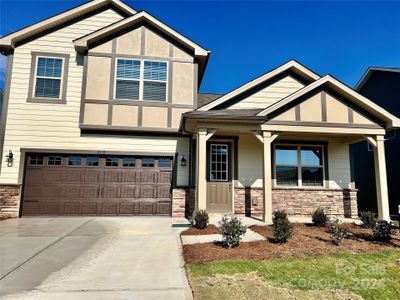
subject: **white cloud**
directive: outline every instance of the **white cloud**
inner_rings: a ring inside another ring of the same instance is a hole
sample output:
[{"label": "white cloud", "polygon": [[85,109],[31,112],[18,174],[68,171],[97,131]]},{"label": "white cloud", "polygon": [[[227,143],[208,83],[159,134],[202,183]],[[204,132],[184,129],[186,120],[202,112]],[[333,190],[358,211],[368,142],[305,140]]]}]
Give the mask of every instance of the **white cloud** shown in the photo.
[{"label": "white cloud", "polygon": [[3,55],[0,54],[0,88],[3,89],[4,89],[4,84],[6,76],[7,64],[7,57]]}]

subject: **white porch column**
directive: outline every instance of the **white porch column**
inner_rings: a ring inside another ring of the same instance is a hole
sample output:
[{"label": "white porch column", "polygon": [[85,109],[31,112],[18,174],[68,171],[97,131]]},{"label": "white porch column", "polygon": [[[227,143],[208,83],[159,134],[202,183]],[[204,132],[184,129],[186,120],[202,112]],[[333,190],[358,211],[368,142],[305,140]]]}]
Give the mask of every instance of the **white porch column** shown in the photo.
[{"label": "white porch column", "polygon": [[377,193],[378,215],[379,219],[384,220],[390,221],[389,203],[388,194],[386,163],[385,156],[384,139],[384,135],[379,135],[374,139],[374,145],[370,138],[368,140],[374,147],[374,157],[375,171],[376,189]]},{"label": "white porch column", "polygon": [[263,131],[263,191],[263,222],[272,222],[272,153],[271,144],[278,136],[277,134],[273,134],[270,132]]},{"label": "white porch column", "polygon": [[196,209],[206,209],[207,186],[206,175],[206,159],[207,161],[206,154],[207,153],[206,144],[207,140],[213,135],[214,135],[216,131],[212,129],[209,134],[206,128],[199,128],[197,136],[197,160],[196,158],[197,164],[197,174],[196,179],[197,183],[196,188]]}]

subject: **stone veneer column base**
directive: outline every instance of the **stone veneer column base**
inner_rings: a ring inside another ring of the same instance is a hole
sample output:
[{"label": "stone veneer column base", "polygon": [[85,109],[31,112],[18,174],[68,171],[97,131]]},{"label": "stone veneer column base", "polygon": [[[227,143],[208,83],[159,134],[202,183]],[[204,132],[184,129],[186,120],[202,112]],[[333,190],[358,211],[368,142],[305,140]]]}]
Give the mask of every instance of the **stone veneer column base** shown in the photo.
[{"label": "stone veneer column base", "polygon": [[[319,189],[285,188],[274,188],[272,192],[272,204],[273,210],[282,209],[286,211],[288,215],[305,216],[309,216],[319,207],[323,207],[329,215],[336,216],[342,216],[355,219],[358,215],[357,202],[357,190],[343,189]],[[260,216],[263,212],[263,192],[262,188],[239,188],[235,187],[234,208],[235,214],[243,214],[247,216]]]},{"label": "stone veneer column base", "polygon": [[195,187],[178,187],[173,189],[172,194],[172,217],[183,217],[190,218],[194,212],[195,206]]},{"label": "stone veneer column base", "polygon": [[18,212],[20,200],[21,186],[20,184],[0,184],[0,216],[7,217],[11,217],[13,218],[18,217]]}]

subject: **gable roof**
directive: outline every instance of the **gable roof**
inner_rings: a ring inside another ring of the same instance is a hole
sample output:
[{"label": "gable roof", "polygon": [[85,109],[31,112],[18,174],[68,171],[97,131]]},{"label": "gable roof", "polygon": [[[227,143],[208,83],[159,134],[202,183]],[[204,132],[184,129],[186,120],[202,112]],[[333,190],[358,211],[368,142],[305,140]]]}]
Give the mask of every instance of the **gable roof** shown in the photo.
[{"label": "gable roof", "polygon": [[400,67],[375,67],[371,66],[373,67],[369,67],[357,83],[354,89],[357,91],[360,91],[365,84],[373,73],[377,71],[390,72],[400,73]]},{"label": "gable roof", "polygon": [[370,100],[355,91],[346,85],[329,75],[327,75],[297,91],[277,102],[268,107],[257,114],[259,116],[266,116],[279,109],[302,96],[322,86],[327,86],[336,92],[341,94],[355,104],[367,111],[371,114],[382,120],[386,122],[388,128],[400,128],[400,119],[399,119],[376,104]]},{"label": "gable roof", "polygon": [[195,55],[204,56],[208,56],[210,52],[183,35],[173,29],[167,25],[145,11],[140,11],[134,15],[127,18],[121,20],[87,35],[74,40],[74,45],[77,50],[81,51],[87,48],[89,44],[100,40],[115,33],[119,32],[135,24],[145,21],[160,30],[168,36],[179,42],[194,51]]},{"label": "gable roof", "polygon": [[198,95],[198,99],[197,104],[198,102],[198,107],[204,106],[205,105],[217,99],[222,96],[223,96],[223,94],[207,93],[199,93]]},{"label": "gable roof", "polygon": [[217,106],[223,103],[228,101],[237,96],[244,93],[270,79],[290,70],[294,72],[302,77],[307,79],[310,81],[315,81],[321,77],[296,61],[292,60],[288,62],[261,76],[249,82],[213,101],[203,106],[198,108],[198,110],[204,111],[212,109]]},{"label": "gable roof", "polygon": [[126,4],[119,0],[93,0],[48,18],[9,34],[0,39],[0,51],[5,52],[15,48],[15,44],[36,35],[73,20],[81,16],[86,14],[108,6],[112,6],[127,16],[130,16],[136,14],[135,10]]}]

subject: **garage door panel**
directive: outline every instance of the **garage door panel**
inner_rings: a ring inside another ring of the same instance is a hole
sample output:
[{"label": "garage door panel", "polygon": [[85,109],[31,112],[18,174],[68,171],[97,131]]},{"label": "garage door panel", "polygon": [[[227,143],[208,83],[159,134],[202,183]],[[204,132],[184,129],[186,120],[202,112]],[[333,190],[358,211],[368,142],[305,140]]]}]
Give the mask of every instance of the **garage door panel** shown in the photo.
[{"label": "garage door panel", "polygon": [[68,215],[80,215],[80,211],[81,203],[79,202],[64,202],[64,209],[63,214]]},{"label": "garage door panel", "polygon": [[96,202],[84,202],[82,203],[81,214],[84,215],[97,215],[98,205],[98,203]]},{"label": "garage door panel", "polygon": [[[102,157],[99,165],[86,165],[85,159],[79,160],[80,154],[73,159],[63,159],[64,165],[47,165],[49,154],[34,154],[44,157],[43,161],[38,160],[36,164],[26,165],[23,199],[23,215],[30,215],[143,215],[170,215],[172,206],[171,199],[171,192],[172,170],[158,168],[157,158],[151,158],[154,162],[153,166],[142,166],[140,158],[127,159],[123,156],[115,157],[113,164],[107,164],[106,157]],[[30,158],[28,154],[28,161],[36,162]]]}]

